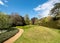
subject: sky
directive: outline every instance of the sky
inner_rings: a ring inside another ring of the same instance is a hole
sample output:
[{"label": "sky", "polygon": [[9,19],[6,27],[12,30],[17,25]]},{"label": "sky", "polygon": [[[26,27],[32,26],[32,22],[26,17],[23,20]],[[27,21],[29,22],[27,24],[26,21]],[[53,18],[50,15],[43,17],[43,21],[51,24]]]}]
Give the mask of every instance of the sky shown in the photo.
[{"label": "sky", "polygon": [[14,12],[18,13],[23,16],[27,14],[28,14],[30,18],[35,17],[39,17],[40,18],[48,16],[48,15],[50,11],[54,6],[54,4],[60,2],[60,0],[0,0],[0,11],[3,12],[10,14],[13,12]]}]

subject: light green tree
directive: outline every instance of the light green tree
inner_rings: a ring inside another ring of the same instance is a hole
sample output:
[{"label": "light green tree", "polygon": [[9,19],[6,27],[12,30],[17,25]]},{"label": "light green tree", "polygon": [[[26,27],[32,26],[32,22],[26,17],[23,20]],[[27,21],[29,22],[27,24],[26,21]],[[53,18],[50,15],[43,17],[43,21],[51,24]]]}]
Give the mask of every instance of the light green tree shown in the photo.
[{"label": "light green tree", "polygon": [[25,22],[28,26],[30,23],[29,15],[27,13],[24,17]]}]

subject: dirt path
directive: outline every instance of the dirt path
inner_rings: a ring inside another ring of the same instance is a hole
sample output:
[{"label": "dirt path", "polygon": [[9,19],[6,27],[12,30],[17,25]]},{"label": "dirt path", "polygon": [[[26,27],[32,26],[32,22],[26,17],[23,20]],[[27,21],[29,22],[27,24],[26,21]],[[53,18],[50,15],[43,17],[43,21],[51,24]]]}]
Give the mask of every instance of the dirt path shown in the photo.
[{"label": "dirt path", "polygon": [[19,29],[19,32],[17,34],[6,41],[2,43],[14,43],[14,41],[15,41],[21,36],[24,31],[23,29]]}]

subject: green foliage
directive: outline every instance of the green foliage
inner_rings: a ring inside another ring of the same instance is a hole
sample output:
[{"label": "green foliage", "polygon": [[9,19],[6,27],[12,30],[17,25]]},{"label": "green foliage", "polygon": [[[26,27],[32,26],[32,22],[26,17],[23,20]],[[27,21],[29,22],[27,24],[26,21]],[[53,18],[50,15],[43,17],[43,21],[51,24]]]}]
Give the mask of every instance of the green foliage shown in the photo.
[{"label": "green foliage", "polygon": [[24,18],[26,24],[29,25],[30,23],[29,17],[27,13]]},{"label": "green foliage", "polygon": [[0,29],[9,28],[11,25],[11,20],[10,20],[8,15],[5,14],[0,12]]},{"label": "green foliage", "polygon": [[43,18],[42,18],[35,21],[36,25],[45,26],[45,27],[54,28],[59,28],[60,30],[60,19],[55,21],[53,17],[52,16],[48,16]]},{"label": "green foliage", "polygon": [[1,33],[0,36],[0,43],[2,43],[6,40],[15,35],[18,31],[19,30],[15,28],[11,28],[9,29],[8,30],[8,31],[4,33]]},{"label": "green foliage", "polygon": [[57,23],[56,24],[58,29],[60,29],[60,19],[56,21]]}]

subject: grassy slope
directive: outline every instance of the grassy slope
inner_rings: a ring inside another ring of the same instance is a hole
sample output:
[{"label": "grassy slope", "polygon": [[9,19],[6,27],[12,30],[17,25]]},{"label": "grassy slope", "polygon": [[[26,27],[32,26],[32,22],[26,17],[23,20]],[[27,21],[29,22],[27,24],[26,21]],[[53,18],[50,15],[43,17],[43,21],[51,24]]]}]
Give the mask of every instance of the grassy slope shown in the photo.
[{"label": "grassy slope", "polygon": [[57,29],[57,31],[56,31],[53,29],[48,28],[46,27],[38,26],[34,26],[30,25],[32,26],[22,26],[24,27],[20,26],[20,27],[18,25],[18,28],[22,28],[24,29],[24,33],[23,34],[19,39],[14,42],[17,43],[60,43],[60,34]]}]

